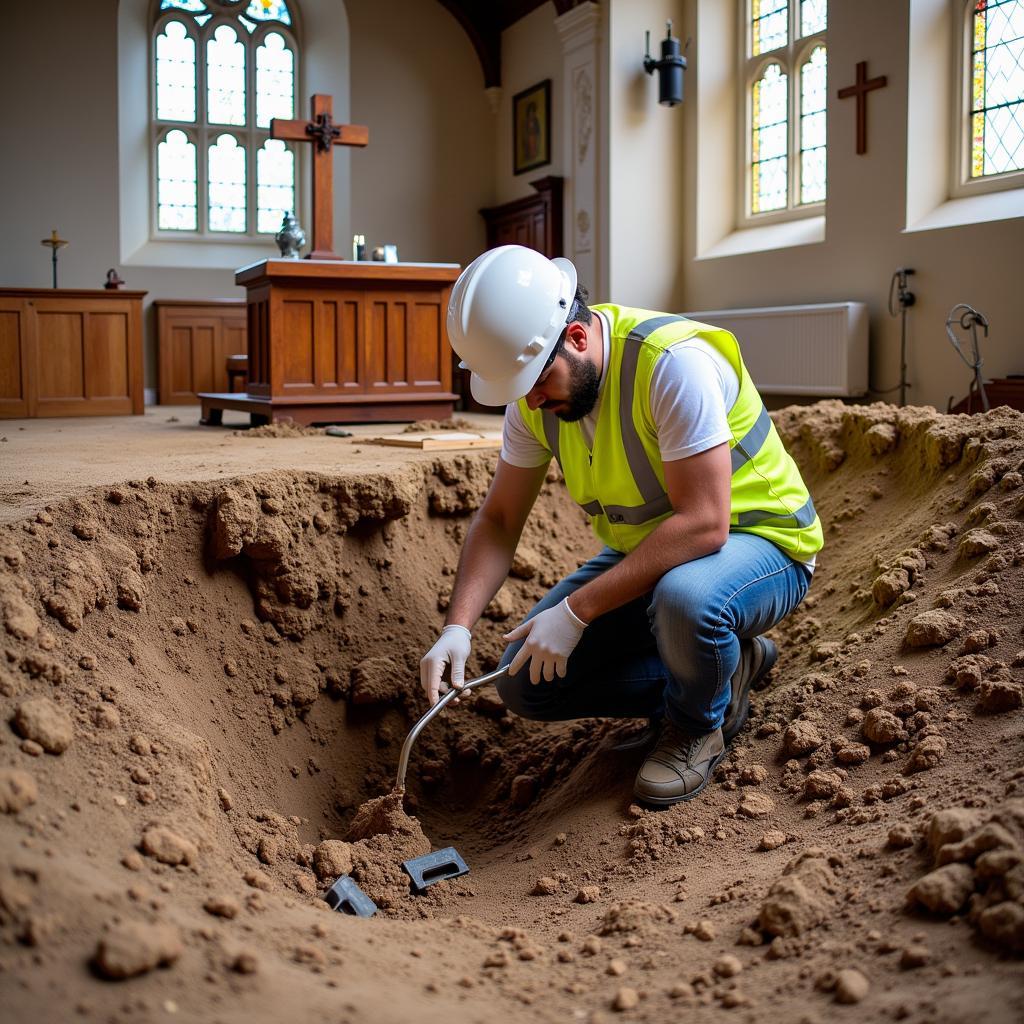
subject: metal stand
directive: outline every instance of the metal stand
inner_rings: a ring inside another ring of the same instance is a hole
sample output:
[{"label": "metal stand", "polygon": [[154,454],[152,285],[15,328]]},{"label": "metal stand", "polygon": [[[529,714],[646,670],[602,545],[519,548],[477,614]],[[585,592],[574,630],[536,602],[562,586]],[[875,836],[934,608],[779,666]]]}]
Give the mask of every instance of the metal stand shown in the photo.
[{"label": "metal stand", "polygon": [[907,378],[907,309],[916,302],[916,296],[907,287],[907,277],[915,272],[912,268],[901,268],[896,270],[892,276],[888,301],[888,313],[894,318],[899,316],[901,321],[900,366],[900,377],[898,385],[886,389],[868,388],[875,394],[887,394],[899,390],[899,406],[906,406],[906,396],[909,385]]},{"label": "metal stand", "polygon": [[[969,389],[969,395],[976,391],[980,398],[983,411],[988,412],[990,407],[981,372],[982,362],[976,329],[981,326],[987,339],[989,324],[987,318],[973,307],[965,303],[958,303],[950,312],[945,323],[947,336],[961,360],[972,369],[974,376]],[[971,333],[972,359],[966,357],[953,330],[954,324],[959,324],[960,328]]]}]

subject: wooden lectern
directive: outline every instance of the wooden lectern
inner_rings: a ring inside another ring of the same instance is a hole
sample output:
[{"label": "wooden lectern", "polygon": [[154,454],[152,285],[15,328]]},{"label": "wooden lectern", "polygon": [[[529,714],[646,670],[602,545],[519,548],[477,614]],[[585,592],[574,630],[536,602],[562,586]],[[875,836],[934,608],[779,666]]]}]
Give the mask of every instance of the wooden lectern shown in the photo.
[{"label": "wooden lectern", "polygon": [[200,393],[203,424],[219,425],[225,408],[249,413],[253,426],[288,417],[300,424],[449,418],[458,396],[451,389],[452,356],[445,329],[447,304],[460,267],[456,264],[356,262],[351,261],[267,259],[237,270],[235,281],[247,289],[249,379],[247,393]]}]

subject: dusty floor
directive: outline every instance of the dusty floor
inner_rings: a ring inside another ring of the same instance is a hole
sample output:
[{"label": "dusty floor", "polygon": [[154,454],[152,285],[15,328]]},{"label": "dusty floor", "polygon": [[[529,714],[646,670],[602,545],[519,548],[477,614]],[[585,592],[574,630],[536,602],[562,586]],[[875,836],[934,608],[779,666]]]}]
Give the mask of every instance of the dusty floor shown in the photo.
[{"label": "dusty floor", "polygon": [[[1024,1017],[1024,637],[1024,416],[1001,409],[984,417],[942,417],[929,410],[825,404],[775,413],[776,423],[803,468],[826,526],[827,543],[807,602],[776,634],[783,655],[715,782],[697,802],[651,813],[630,804],[631,781],[643,753],[609,749],[637,724],[587,721],[551,727],[514,719],[483,690],[425,731],[413,756],[406,816],[392,807],[387,835],[354,816],[362,803],[389,791],[404,733],[423,709],[415,666],[437,630],[466,524],[485,490],[495,454],[414,454],[323,436],[261,438],[195,427],[187,411],[156,409],[140,420],[0,423],[0,714],[0,1002],[5,1020],[277,1021],[289,1016],[336,1021],[806,1020],[1017,1021]],[[552,474],[529,525],[513,572],[478,629],[474,672],[494,666],[504,632],[554,580],[595,550],[583,521]],[[472,874],[412,897],[397,863],[406,856],[452,843],[470,862]],[[383,908],[369,922],[330,912],[318,897],[339,871],[349,871]]]}]

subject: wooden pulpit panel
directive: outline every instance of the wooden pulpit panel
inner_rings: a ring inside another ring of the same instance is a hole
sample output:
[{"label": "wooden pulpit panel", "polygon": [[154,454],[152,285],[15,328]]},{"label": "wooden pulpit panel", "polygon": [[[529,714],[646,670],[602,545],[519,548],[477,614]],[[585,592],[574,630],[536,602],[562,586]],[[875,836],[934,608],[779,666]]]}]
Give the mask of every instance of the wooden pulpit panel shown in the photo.
[{"label": "wooden pulpit panel", "polygon": [[84,398],[130,399],[128,347],[129,328],[127,313],[87,313],[85,320],[85,335],[83,348],[84,378]]},{"label": "wooden pulpit panel", "polygon": [[26,363],[21,354],[27,345],[26,332],[26,319],[19,300],[0,299],[0,416],[15,417],[29,416]]},{"label": "wooden pulpit panel", "polygon": [[385,299],[374,297],[368,299],[366,313],[367,323],[365,349],[366,381],[369,388],[376,388],[382,385],[394,385],[405,388],[408,383],[405,378],[405,350],[407,319],[407,303],[404,299],[394,298]]},{"label": "wooden pulpit panel", "polygon": [[82,314],[39,309],[37,313],[37,328],[40,348],[38,361],[37,384],[38,401],[43,402],[59,401],[63,399],[84,399],[85,393],[83,356],[84,326]]},{"label": "wooden pulpit panel", "polygon": [[321,343],[317,350],[318,366],[318,380],[322,388],[336,388],[343,392],[358,393],[363,390],[359,377],[360,358],[359,353],[363,336],[359,304],[354,298],[339,300],[325,298],[320,301],[320,331]]},{"label": "wooden pulpit panel", "polygon": [[408,377],[415,387],[429,389],[450,388],[450,377],[446,380],[442,368],[450,367],[451,351],[444,326],[447,304],[436,301],[416,301],[412,307],[412,337],[417,340],[410,348],[409,356]]},{"label": "wooden pulpit panel", "polygon": [[283,334],[287,340],[285,344],[277,346],[275,351],[280,361],[272,370],[273,375],[280,380],[284,390],[309,389],[314,387],[315,342],[314,325],[316,317],[315,301],[311,298],[289,298],[282,302],[280,312]]}]

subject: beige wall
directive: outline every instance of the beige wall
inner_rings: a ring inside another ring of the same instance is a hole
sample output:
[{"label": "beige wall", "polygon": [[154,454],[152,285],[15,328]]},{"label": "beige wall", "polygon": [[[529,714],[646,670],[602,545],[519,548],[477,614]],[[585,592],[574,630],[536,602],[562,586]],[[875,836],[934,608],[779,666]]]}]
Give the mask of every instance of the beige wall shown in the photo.
[{"label": "beige wall", "polygon": [[467,262],[484,247],[484,229],[477,210],[493,199],[493,121],[484,92],[482,72],[469,39],[453,17],[433,0],[346,0],[351,32],[352,119],[370,126],[371,145],[352,159],[351,231],[365,234],[368,247],[386,242],[398,244],[401,260]]},{"label": "beige wall", "polygon": [[674,35],[679,36],[683,12],[683,0],[608,0],[605,27],[607,62],[607,129],[603,134],[606,156],[604,163],[607,203],[605,214],[606,300],[657,310],[680,308],[679,279],[682,259],[681,230],[685,220],[681,174],[685,161],[683,146],[683,108],[659,106],[656,75],[648,76],[643,68],[645,31],[650,30],[652,54],[658,57],[667,19],[674,21]]},{"label": "beige wall", "polygon": [[[877,0],[833,2],[829,6],[829,157],[826,238],[820,243],[719,258],[697,259],[696,206],[710,197],[698,195],[692,160],[686,163],[681,245],[678,254],[681,277],[680,309],[708,309],[839,300],[864,301],[870,309],[872,381],[876,387],[890,387],[899,381],[899,323],[885,312],[890,276],[899,265],[917,270],[911,282],[918,301],[909,314],[909,402],[945,408],[948,396],[965,396],[970,375],[946,340],[943,325],[949,309],[957,302],[969,302],[988,315],[993,329],[984,347],[985,373],[991,377],[1024,371],[1024,291],[1019,284],[1024,223],[1020,218],[919,232],[905,232],[906,193],[908,52],[908,3]],[[854,154],[855,103],[836,99],[836,89],[851,83],[859,60],[867,60],[869,76],[887,75],[887,87],[868,96],[868,152],[860,157]],[[704,143],[706,126],[697,124],[697,77],[691,60],[685,108],[686,152],[693,154]],[[697,0],[687,0],[686,32],[693,35],[698,61],[713,52],[714,41],[701,33]],[[639,259],[639,244],[629,249]]]},{"label": "beige wall", "polygon": [[[502,85],[495,122],[496,131],[494,149],[495,203],[504,203],[535,193],[529,182],[551,175],[563,176],[565,172],[562,161],[563,148],[559,144],[565,129],[562,123],[563,75],[562,48],[555,25],[556,11],[553,3],[546,2],[501,34]],[[513,134],[512,103],[514,95],[546,79],[551,79],[551,163],[517,175],[513,174]]]}]

